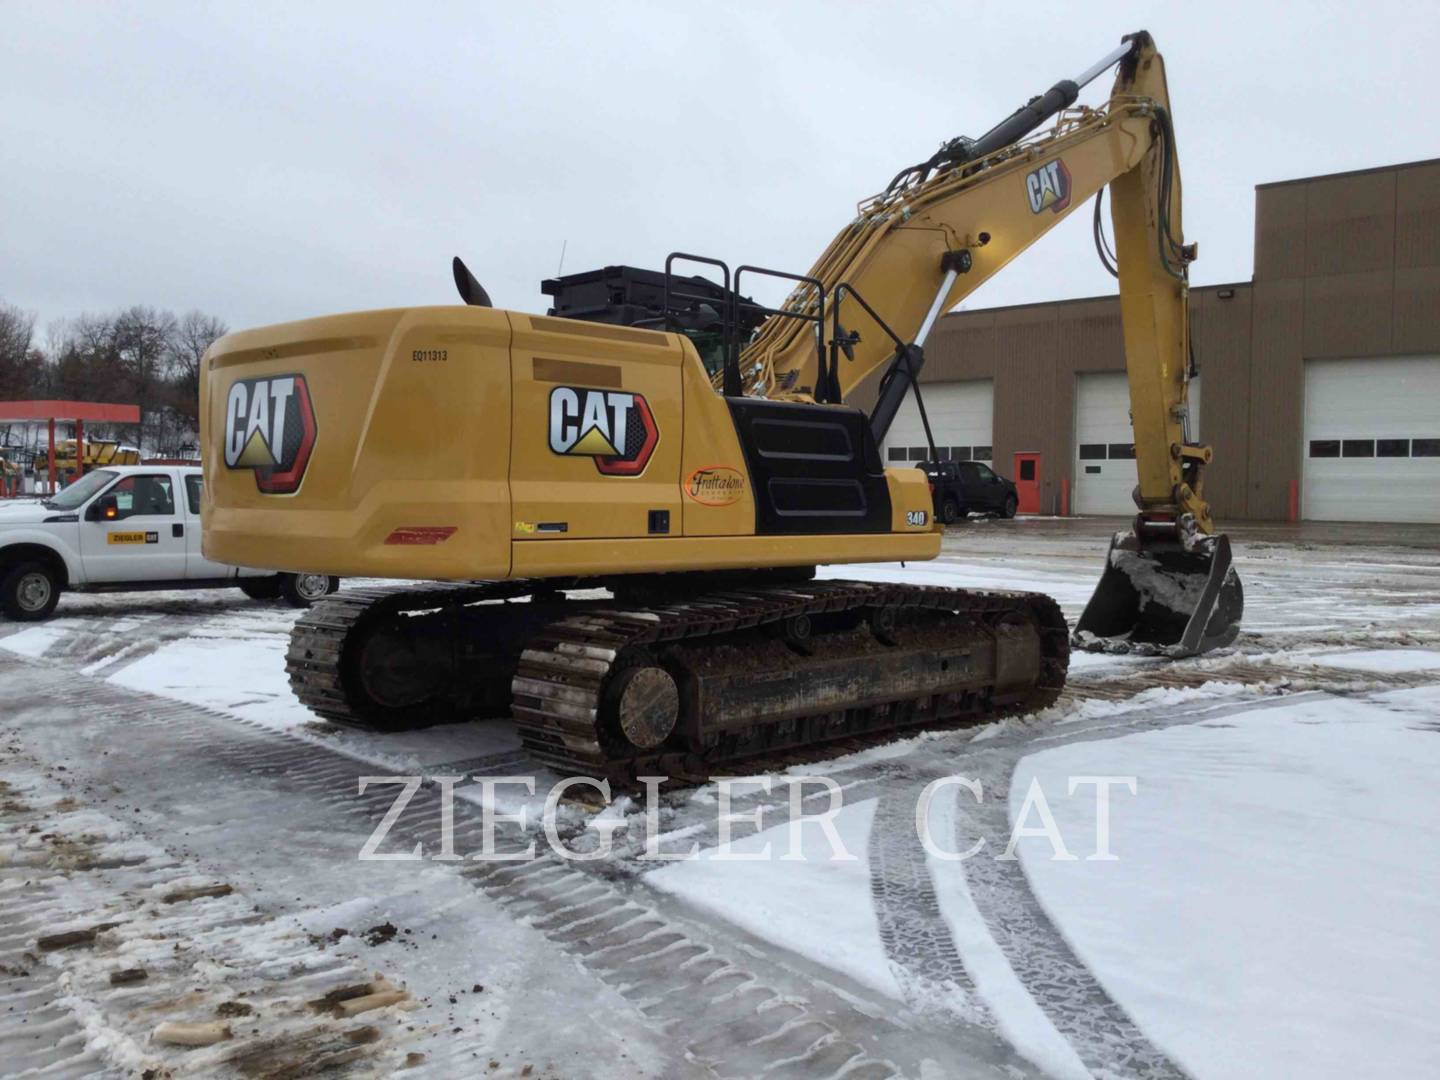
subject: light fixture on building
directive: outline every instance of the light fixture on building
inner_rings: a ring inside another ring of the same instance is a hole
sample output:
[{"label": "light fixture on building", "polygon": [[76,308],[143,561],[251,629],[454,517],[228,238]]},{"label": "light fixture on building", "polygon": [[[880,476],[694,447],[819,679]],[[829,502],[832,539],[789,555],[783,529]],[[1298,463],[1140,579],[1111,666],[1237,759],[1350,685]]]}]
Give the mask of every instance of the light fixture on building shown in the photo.
[{"label": "light fixture on building", "polygon": [[1234,298],[1235,294],[1235,290],[1232,288],[1224,288],[1217,290],[1217,297],[1221,300],[1229,300]]}]

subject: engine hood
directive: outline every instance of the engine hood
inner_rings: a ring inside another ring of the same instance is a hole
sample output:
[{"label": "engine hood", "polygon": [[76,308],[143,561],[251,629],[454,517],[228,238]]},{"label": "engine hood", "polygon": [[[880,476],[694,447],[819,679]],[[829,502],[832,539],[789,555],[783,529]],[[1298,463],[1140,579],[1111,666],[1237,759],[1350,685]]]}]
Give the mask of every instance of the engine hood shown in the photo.
[{"label": "engine hood", "polygon": [[[39,501],[24,501],[11,503],[0,503],[0,528],[13,526],[37,524],[42,523],[48,518],[60,516],[66,512],[47,509]],[[76,518],[73,511],[68,516]]]}]

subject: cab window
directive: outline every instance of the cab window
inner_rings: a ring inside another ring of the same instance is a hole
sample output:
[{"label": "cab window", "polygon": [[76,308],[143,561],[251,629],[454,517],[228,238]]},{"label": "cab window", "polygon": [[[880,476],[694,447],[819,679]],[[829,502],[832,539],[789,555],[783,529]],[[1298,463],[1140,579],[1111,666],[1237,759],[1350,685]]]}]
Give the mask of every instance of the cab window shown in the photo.
[{"label": "cab window", "polygon": [[200,513],[203,476],[198,474],[189,474],[185,478],[187,501],[189,512],[197,517]]},{"label": "cab window", "polygon": [[982,464],[976,464],[975,467],[977,471],[978,477],[982,482],[992,482],[996,477],[992,470]]},{"label": "cab window", "polygon": [[173,487],[171,478],[159,475],[125,476],[106,493],[114,497],[117,511],[116,521],[135,516],[172,516],[175,511]]}]

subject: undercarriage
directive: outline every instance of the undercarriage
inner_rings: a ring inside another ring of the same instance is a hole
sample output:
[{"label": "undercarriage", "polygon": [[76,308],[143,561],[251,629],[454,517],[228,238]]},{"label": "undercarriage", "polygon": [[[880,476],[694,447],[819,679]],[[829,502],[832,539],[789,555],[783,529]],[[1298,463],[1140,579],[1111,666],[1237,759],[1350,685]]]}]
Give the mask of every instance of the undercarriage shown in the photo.
[{"label": "undercarriage", "polygon": [[588,581],[519,581],[350,591],[318,605],[295,625],[287,660],[291,684],[302,702],[331,722],[390,731],[513,712],[528,753],[557,771],[606,779],[616,787],[633,787],[649,774],[695,782],[744,759],[911,728],[975,721],[1044,708],[1064,687],[1069,655],[1068,630],[1056,603],[1043,595],[843,581],[724,583],[706,588],[681,576],[622,578],[607,591]]}]

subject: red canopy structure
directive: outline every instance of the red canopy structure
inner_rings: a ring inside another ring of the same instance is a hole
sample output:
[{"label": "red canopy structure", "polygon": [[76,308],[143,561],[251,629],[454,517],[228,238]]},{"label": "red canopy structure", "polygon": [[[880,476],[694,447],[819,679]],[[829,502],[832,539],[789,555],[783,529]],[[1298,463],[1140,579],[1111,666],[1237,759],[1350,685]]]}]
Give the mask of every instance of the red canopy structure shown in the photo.
[{"label": "red canopy structure", "polygon": [[49,490],[54,493],[56,480],[55,451],[55,426],[57,419],[74,422],[76,446],[76,478],[84,473],[84,422],[139,424],[141,420],[139,405],[59,400],[23,400],[19,401],[0,401],[0,422],[25,422],[44,421],[48,422],[49,454]]}]

